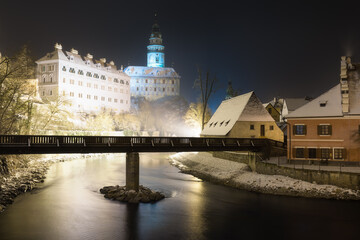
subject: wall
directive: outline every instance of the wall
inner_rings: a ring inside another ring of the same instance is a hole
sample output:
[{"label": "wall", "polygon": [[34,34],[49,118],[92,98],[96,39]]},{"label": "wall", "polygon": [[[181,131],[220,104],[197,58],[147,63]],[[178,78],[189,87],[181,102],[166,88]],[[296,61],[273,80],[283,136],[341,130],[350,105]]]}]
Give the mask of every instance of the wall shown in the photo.
[{"label": "wall", "polygon": [[[360,136],[358,132],[359,131],[360,119],[359,117],[340,117],[338,118],[325,118],[303,119],[288,119],[288,123],[292,126],[288,129],[288,158],[293,158],[292,153],[294,147],[316,147],[314,148],[329,147],[333,148],[336,147],[344,147],[346,150],[346,154],[345,161],[360,161],[360,150],[359,146],[360,140]],[[332,127],[332,134],[329,136],[319,136],[317,133],[317,126],[320,124],[330,124]],[[307,127],[307,131],[305,136],[301,136],[293,135],[292,128],[295,124],[305,124]]]},{"label": "wall", "polygon": [[[237,121],[227,136],[231,138],[261,138],[260,133],[260,131],[261,125],[265,125],[265,134],[264,138],[272,139],[274,140],[283,142],[284,141],[284,137],[283,133],[280,128],[276,125],[275,121]],[[251,123],[252,124],[254,125],[254,129],[252,131],[250,128]],[[273,126],[273,130],[270,130],[270,126]]]},{"label": "wall", "polygon": [[262,174],[271,175],[281,175],[313,183],[334,185],[340,187],[352,189],[356,190],[360,190],[360,174],[354,173],[335,172],[327,171],[322,171],[306,169],[295,169],[259,161],[257,157],[253,154],[230,152],[214,152],[213,155],[215,157],[221,158],[229,160],[248,164],[252,171]]}]

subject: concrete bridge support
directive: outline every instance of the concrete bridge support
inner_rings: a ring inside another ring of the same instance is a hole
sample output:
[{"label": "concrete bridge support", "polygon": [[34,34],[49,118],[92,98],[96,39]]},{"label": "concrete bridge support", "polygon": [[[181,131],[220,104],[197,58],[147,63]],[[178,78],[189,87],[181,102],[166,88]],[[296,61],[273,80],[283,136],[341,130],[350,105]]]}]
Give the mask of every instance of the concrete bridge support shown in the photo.
[{"label": "concrete bridge support", "polygon": [[139,191],[139,153],[137,152],[127,152],[126,155],[126,189],[127,191],[132,190]]}]

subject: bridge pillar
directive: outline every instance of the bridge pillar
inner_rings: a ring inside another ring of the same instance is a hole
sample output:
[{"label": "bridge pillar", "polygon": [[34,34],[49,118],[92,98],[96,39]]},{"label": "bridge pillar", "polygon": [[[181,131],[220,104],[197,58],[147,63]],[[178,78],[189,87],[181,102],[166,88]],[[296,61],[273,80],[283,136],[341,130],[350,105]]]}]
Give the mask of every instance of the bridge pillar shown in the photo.
[{"label": "bridge pillar", "polygon": [[139,153],[137,152],[127,152],[126,155],[126,190],[133,190],[138,191],[139,189]]}]

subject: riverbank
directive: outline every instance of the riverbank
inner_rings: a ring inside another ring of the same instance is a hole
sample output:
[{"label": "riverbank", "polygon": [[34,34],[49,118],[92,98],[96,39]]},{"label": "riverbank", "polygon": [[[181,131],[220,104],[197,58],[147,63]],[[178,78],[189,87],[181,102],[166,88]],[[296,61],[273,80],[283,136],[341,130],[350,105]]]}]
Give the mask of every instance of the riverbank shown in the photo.
[{"label": "riverbank", "polygon": [[79,154],[51,154],[47,155],[30,155],[16,156],[14,155],[2,156],[2,174],[0,174],[0,213],[9,205],[12,204],[17,196],[26,192],[36,189],[37,184],[42,183],[46,177],[46,174],[52,163],[59,162],[70,161],[76,159],[97,156],[97,154],[89,154],[85,155]]},{"label": "riverbank", "polygon": [[330,185],[321,185],[307,182],[280,175],[266,175],[253,172],[251,170],[247,164],[227,160],[214,157],[209,153],[204,152],[202,153],[179,153],[169,156],[170,163],[178,167],[181,171],[181,172],[193,175],[207,181],[232,187],[267,194],[314,198],[316,198],[350,200],[360,200],[360,191],[337,187]]}]

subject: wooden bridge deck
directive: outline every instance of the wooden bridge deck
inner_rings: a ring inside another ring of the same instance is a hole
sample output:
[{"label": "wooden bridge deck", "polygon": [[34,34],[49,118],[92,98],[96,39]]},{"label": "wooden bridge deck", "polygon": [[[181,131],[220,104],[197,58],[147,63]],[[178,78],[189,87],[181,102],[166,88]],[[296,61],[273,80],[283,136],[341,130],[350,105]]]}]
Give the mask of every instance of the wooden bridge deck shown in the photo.
[{"label": "wooden bridge deck", "polygon": [[0,135],[0,154],[45,154],[68,153],[108,153],[131,152],[178,152],[201,151],[242,151],[263,152],[267,157],[273,149],[286,150],[284,143],[268,139],[261,138],[207,138],[185,137],[126,137],[104,136],[71,136],[49,135]]}]

